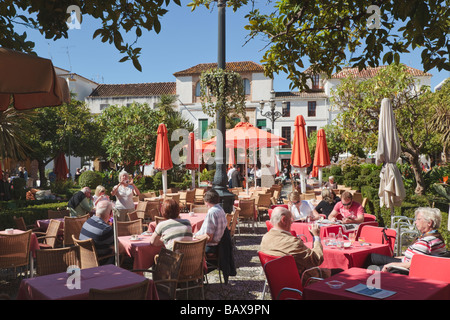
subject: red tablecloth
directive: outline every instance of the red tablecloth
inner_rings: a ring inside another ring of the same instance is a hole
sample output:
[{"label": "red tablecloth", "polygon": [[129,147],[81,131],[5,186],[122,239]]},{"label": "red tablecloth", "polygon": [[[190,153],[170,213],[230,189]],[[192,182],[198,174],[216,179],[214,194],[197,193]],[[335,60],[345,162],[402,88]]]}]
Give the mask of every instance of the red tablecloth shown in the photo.
[{"label": "red tablecloth", "polygon": [[[331,224],[327,225],[321,224],[320,227],[320,236],[322,239],[328,236],[328,234],[333,233],[337,236],[341,228],[342,234],[348,237],[350,233],[354,232],[356,235],[357,227],[353,229],[347,230],[342,226],[338,224]],[[297,235],[301,235],[301,234],[305,235],[308,241],[312,241],[314,237],[310,234],[309,229],[312,223],[300,222],[292,222],[291,230],[295,231]]]},{"label": "red tablecloth", "polygon": [[[195,233],[200,230],[207,213],[197,213],[196,212],[194,216],[191,216],[187,213],[181,213],[180,216],[181,219],[186,219],[190,221],[191,223],[192,228],[192,232]],[[154,232],[156,226],[156,222],[154,221],[149,224],[148,231],[150,232]]]},{"label": "red tablecloth", "polygon": [[[390,255],[389,245],[385,244],[378,244],[372,243],[369,245],[361,246],[358,242],[354,243],[352,247],[348,248],[339,249],[334,246],[325,246],[323,241],[322,241],[324,256],[324,261],[320,267],[327,268],[340,268],[344,270],[349,269],[353,267],[361,267],[365,266],[365,262],[367,258],[371,253],[375,253],[383,255]],[[311,248],[312,246],[312,242],[307,242],[306,245]]]},{"label": "red tablecloth", "polygon": [[[395,294],[384,299],[389,300],[450,300],[450,284],[439,281],[409,277],[404,275],[380,272],[368,273],[369,270],[358,268],[352,268],[324,280],[312,284],[304,288],[303,299],[309,300],[378,300],[378,299],[346,291],[346,289],[351,288],[358,284],[366,284],[373,285],[373,278],[380,276],[379,283],[381,289],[397,292]],[[325,283],[332,280],[336,280],[346,283],[339,289],[332,289]]]},{"label": "red tablecloth", "polygon": [[[26,279],[21,282],[17,298],[19,300],[80,300],[89,298],[89,289],[93,288],[100,289],[116,289],[141,282],[145,279],[144,277],[113,265],[105,265],[100,267],[85,269],[81,270],[80,289],[75,288],[71,289],[67,286],[68,274],[64,273],[53,274]],[[158,294],[154,283],[151,279],[150,282],[147,299],[152,300],[158,300]],[[73,284],[76,282],[72,281],[69,283]]]},{"label": "red tablecloth", "polygon": [[146,235],[140,235],[138,240],[130,240],[131,236],[126,236],[118,237],[119,243],[119,252],[133,258],[133,269],[147,269],[151,267],[154,263],[154,258],[160,251],[162,246],[155,246],[150,244],[150,236]]}]

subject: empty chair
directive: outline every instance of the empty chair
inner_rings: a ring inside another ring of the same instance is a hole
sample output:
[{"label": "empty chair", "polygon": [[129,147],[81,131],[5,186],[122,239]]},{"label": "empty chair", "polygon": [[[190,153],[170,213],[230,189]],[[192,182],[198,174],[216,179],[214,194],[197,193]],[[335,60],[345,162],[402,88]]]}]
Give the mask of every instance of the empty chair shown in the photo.
[{"label": "empty chair", "polygon": [[147,201],[139,201],[136,207],[136,210],[135,210],[131,212],[127,213],[128,217],[133,217],[133,219],[129,219],[129,221],[136,220],[136,218],[138,218],[144,220],[145,218],[145,214],[147,209],[148,203]]},{"label": "empty chair", "polygon": [[185,198],[182,202],[180,199],[180,205],[184,205],[183,206],[187,211],[191,211],[195,203],[195,189],[193,190],[188,190],[184,193],[186,193]]},{"label": "empty chair", "polygon": [[173,250],[175,252],[183,253],[183,260],[178,281],[179,285],[176,291],[182,291],[186,290],[188,296],[188,290],[195,288],[201,288],[202,296],[204,300],[203,280],[206,239],[195,241],[174,241]]},{"label": "empty chair", "polygon": [[[263,270],[266,263],[270,261],[279,258],[276,256],[274,256],[266,254],[260,251],[258,251],[258,256],[260,260]],[[267,284],[267,278],[266,278],[263,289],[262,296],[262,300],[264,300]]]},{"label": "empty chair", "polygon": [[14,220],[16,225],[16,228],[23,231],[32,230],[33,233],[44,234],[46,233],[39,232],[39,228],[38,228],[34,225],[26,225],[26,224],[23,217],[18,217],[14,216]]},{"label": "empty chair", "polygon": [[422,278],[441,281],[445,282],[450,283],[450,260],[449,258],[433,256],[429,255],[418,254],[414,254],[412,258],[410,267],[409,276],[412,277]]},{"label": "empty chair", "polygon": [[55,248],[56,244],[57,244],[58,238],[57,239],[59,229],[61,222],[57,220],[53,219],[51,219],[45,235],[37,237],[37,240],[42,243],[39,243],[39,245],[40,249]]},{"label": "empty chair", "polygon": [[286,255],[281,257],[271,260],[264,264],[264,270],[272,298],[272,300],[298,300],[302,299],[302,284],[294,258],[290,255]]},{"label": "empty chair", "polygon": [[0,237],[0,269],[8,269],[13,268],[16,275],[16,268],[19,267],[26,266],[28,271],[30,260],[30,249],[31,235],[32,231],[29,230],[22,233],[10,235],[6,234],[2,234]]},{"label": "empty chair", "polygon": [[65,216],[64,219],[63,247],[74,245],[72,237],[73,234],[77,239],[79,236],[84,223],[88,220],[90,214],[86,214],[86,215],[79,217],[71,217]]},{"label": "empty chair", "polygon": [[110,289],[104,290],[92,288],[89,291],[89,299],[92,300],[146,300],[148,295],[149,280],[146,279],[141,282],[133,285],[122,288],[116,289]]},{"label": "empty chair", "polygon": [[[236,207],[236,211],[238,211],[239,217],[239,221],[250,221],[251,219],[253,226],[253,232],[255,232],[255,199],[249,199],[247,200],[239,200],[239,204],[237,208]],[[240,229],[238,223],[238,229],[240,235]]]},{"label": "empty chair", "polygon": [[94,267],[98,267],[98,266],[106,263],[111,257],[115,256],[114,253],[100,257],[97,254],[97,253],[93,239],[79,240],[73,236],[73,240],[76,246],[79,246],[80,256],[80,265],[81,269],[85,269]]},{"label": "empty chair", "polygon": [[141,234],[143,230],[142,222],[141,218],[137,220],[131,221],[117,221],[117,234],[119,237],[122,236]]},{"label": "empty chair", "polygon": [[156,286],[158,293],[159,300],[175,300],[176,296],[176,290],[182,262],[183,254],[181,253],[172,251],[165,248],[161,248],[160,252],[155,258],[155,264],[152,269],[134,269],[133,272],[152,273],[152,279]]},{"label": "empty chair", "polygon": [[194,203],[197,204],[204,204],[203,195],[204,197],[205,189],[203,188],[196,188],[195,191],[195,198]]},{"label": "empty chair", "polygon": [[37,250],[36,253],[36,270],[38,275],[40,276],[57,273],[67,272],[68,267],[73,266],[80,267],[80,251],[78,246],[72,246],[74,247],[56,248],[57,249]]},{"label": "empty chair", "polygon": [[256,201],[255,203],[257,208],[258,214],[258,218],[260,218],[263,213],[268,213],[268,211],[270,208],[272,204],[271,201],[271,194],[269,193],[259,193],[256,197]]}]

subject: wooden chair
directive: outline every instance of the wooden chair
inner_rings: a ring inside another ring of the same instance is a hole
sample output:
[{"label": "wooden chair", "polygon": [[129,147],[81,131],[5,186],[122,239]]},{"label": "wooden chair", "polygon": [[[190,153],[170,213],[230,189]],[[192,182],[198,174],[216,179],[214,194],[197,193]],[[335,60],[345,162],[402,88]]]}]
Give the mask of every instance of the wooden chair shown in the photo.
[{"label": "wooden chair", "polygon": [[54,219],[63,218],[70,215],[70,211],[66,209],[64,210],[48,210],[48,219]]},{"label": "wooden chair", "polygon": [[[236,208],[237,213],[238,211],[239,221],[247,221],[251,220],[253,225],[253,232],[255,232],[255,199],[250,199],[244,200],[239,200],[239,202],[238,208]],[[240,236],[240,228],[238,223],[238,230]]]},{"label": "wooden chair", "polygon": [[235,212],[230,214],[226,214],[227,222],[227,226],[230,231],[230,236],[233,241],[235,241],[235,239],[234,237],[237,223],[239,214],[239,212],[237,209]]},{"label": "wooden chair", "polygon": [[89,291],[89,299],[92,300],[146,300],[148,295],[149,279],[146,279],[141,282],[133,285],[118,289],[114,289],[104,290],[92,288]]},{"label": "wooden chair", "polygon": [[14,216],[13,218],[15,222],[16,226],[17,229],[23,231],[32,230],[33,233],[44,235],[46,233],[38,231],[41,230],[35,226],[37,225],[26,225],[26,224],[23,217],[18,217]]},{"label": "wooden chair", "polygon": [[63,242],[63,246],[65,247],[74,245],[72,237],[73,234],[77,239],[79,236],[83,225],[88,219],[90,214],[86,214],[86,215],[79,217],[64,217],[64,225]]},{"label": "wooden chair", "polygon": [[139,198],[140,201],[144,201],[145,198],[155,198],[156,196],[156,192],[152,192],[154,191],[150,192],[145,192],[147,193],[141,192]]},{"label": "wooden chair", "polygon": [[260,220],[260,217],[265,213],[267,213],[271,206],[271,197],[270,193],[260,193],[256,196],[256,200],[255,203],[257,208],[258,214],[258,220]]},{"label": "wooden chair", "polygon": [[179,285],[184,284],[185,288],[178,286],[177,291],[182,291],[186,290],[187,294],[190,289],[197,288],[201,288],[202,296],[204,301],[203,279],[204,269],[204,263],[206,240],[206,238],[202,240],[192,241],[174,241],[173,250],[175,252],[183,253],[183,260],[178,281]]},{"label": "wooden chair", "polygon": [[315,200],[316,198],[316,197],[315,193],[303,193],[300,195],[300,199],[303,200]]},{"label": "wooden chair", "polygon": [[28,272],[30,269],[30,251],[31,235],[32,231],[29,230],[22,233],[10,235],[6,234],[2,234],[0,237],[0,269],[9,269],[13,268],[15,276],[17,273],[17,267],[21,267],[26,266]]},{"label": "wooden chair", "polygon": [[79,247],[80,255],[80,265],[81,269],[85,269],[99,266],[103,264],[102,261],[104,261],[115,255],[114,253],[109,255],[101,256],[103,257],[98,257],[95,247],[94,241],[91,239],[84,240],[80,240],[72,236],[74,244]]},{"label": "wooden chair", "polygon": [[168,194],[164,195],[164,200],[171,199],[178,203],[179,205],[180,203],[180,194]]},{"label": "wooden chair", "polygon": [[[180,192],[180,207],[182,206],[185,211],[187,210],[188,212],[192,211],[192,208],[195,203],[195,190],[188,190],[184,192]],[[183,195],[184,193],[184,197]]]},{"label": "wooden chair", "polygon": [[205,189],[203,188],[196,188],[195,191],[195,199],[194,203],[197,204],[204,204],[203,195],[204,197]]},{"label": "wooden chair", "polygon": [[140,234],[143,232],[142,220],[140,219],[136,219],[138,220],[130,221],[117,221],[117,234],[119,237],[122,236],[126,236]]},{"label": "wooden chair", "polygon": [[[161,203],[159,199],[154,199],[156,200],[148,200],[147,202],[147,206],[146,211],[147,209],[145,216],[146,220],[151,218],[154,222],[154,216],[161,216],[160,210],[161,204]],[[155,211],[152,210],[156,210],[156,214]]]},{"label": "wooden chair", "polygon": [[207,213],[208,211],[208,207],[205,205],[194,205],[192,209],[193,212],[196,213]]},{"label": "wooden chair", "polygon": [[167,220],[166,218],[159,216],[155,216],[155,220],[157,226],[160,222]]},{"label": "wooden chair", "polygon": [[59,248],[55,249],[39,250],[36,251],[36,271],[39,276],[58,273],[66,272],[69,266],[75,266],[80,267],[80,249],[76,246],[71,247]]},{"label": "wooden chair", "polygon": [[176,300],[176,293],[177,285],[182,263],[183,253],[175,252],[162,247],[161,250],[155,258],[155,264],[152,269],[136,269],[132,270],[133,272],[152,273],[152,279],[156,286],[160,300]]},{"label": "wooden chair", "polygon": [[352,199],[354,200],[352,201],[358,202],[356,203],[362,204],[363,200],[362,194],[358,192],[355,192],[353,195]]},{"label": "wooden chair", "polygon": [[368,198],[367,197],[363,198],[363,199],[361,203],[361,205],[363,208],[364,209],[367,204]]},{"label": "wooden chair", "polygon": [[36,237],[39,242],[43,241],[43,242],[39,244],[40,249],[54,249],[56,245],[57,247],[58,237],[58,233],[61,222],[59,220],[51,219],[48,227],[46,232],[44,236]]},{"label": "wooden chair", "polygon": [[279,202],[280,195],[280,191],[276,189],[273,192],[273,196],[271,198],[271,204],[273,205],[277,205]]},{"label": "wooden chair", "polygon": [[[136,217],[143,220],[145,219],[145,214],[147,209],[148,203],[147,201],[139,201],[136,207],[136,210],[132,211],[132,212],[128,213],[128,217],[130,217],[130,213],[132,217]],[[136,218],[132,219],[132,220],[136,220]],[[129,220],[130,222],[131,220],[131,219]]]}]

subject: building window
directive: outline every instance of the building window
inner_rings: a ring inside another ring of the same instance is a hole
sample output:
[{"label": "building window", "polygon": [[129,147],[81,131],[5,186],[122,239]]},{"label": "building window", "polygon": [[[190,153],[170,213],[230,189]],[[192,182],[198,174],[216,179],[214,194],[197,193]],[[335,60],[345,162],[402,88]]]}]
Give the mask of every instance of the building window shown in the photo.
[{"label": "building window", "polygon": [[291,127],[282,127],[282,137],[286,139],[284,142],[287,144],[281,147],[283,148],[291,148]]},{"label": "building window", "polygon": [[203,139],[206,132],[208,128],[208,119],[199,119],[199,127],[198,125],[199,130],[200,138]]},{"label": "building window", "polygon": [[315,126],[308,126],[307,129],[307,136],[309,137],[317,131],[317,127]]},{"label": "building window", "polygon": [[195,91],[195,95],[196,97],[200,97],[201,93],[200,82],[199,80],[196,85]]},{"label": "building window", "polygon": [[109,104],[100,104],[100,110],[103,110],[109,107]]},{"label": "building window", "polygon": [[250,95],[251,91],[250,80],[246,78],[243,79],[243,83],[244,91],[245,95]]},{"label": "building window", "polygon": [[316,115],[316,101],[309,101],[308,104],[308,117],[315,117]]},{"label": "building window", "polygon": [[318,74],[314,74],[312,77],[312,89],[315,90],[319,90],[320,88],[320,76]]},{"label": "building window", "polygon": [[290,117],[290,102],[286,102],[285,104],[282,104],[282,116],[285,117]]},{"label": "building window", "polygon": [[261,129],[265,129],[266,127],[266,119],[258,119],[257,122],[257,128]]}]

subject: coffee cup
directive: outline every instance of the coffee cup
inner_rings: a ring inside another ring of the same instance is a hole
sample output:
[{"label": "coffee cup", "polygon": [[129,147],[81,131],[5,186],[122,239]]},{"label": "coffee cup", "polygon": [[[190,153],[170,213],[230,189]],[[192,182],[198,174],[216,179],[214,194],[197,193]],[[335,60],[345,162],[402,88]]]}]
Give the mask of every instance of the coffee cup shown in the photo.
[{"label": "coffee cup", "polygon": [[14,233],[14,229],[10,228],[6,229],[5,230],[6,234],[13,234]]}]

